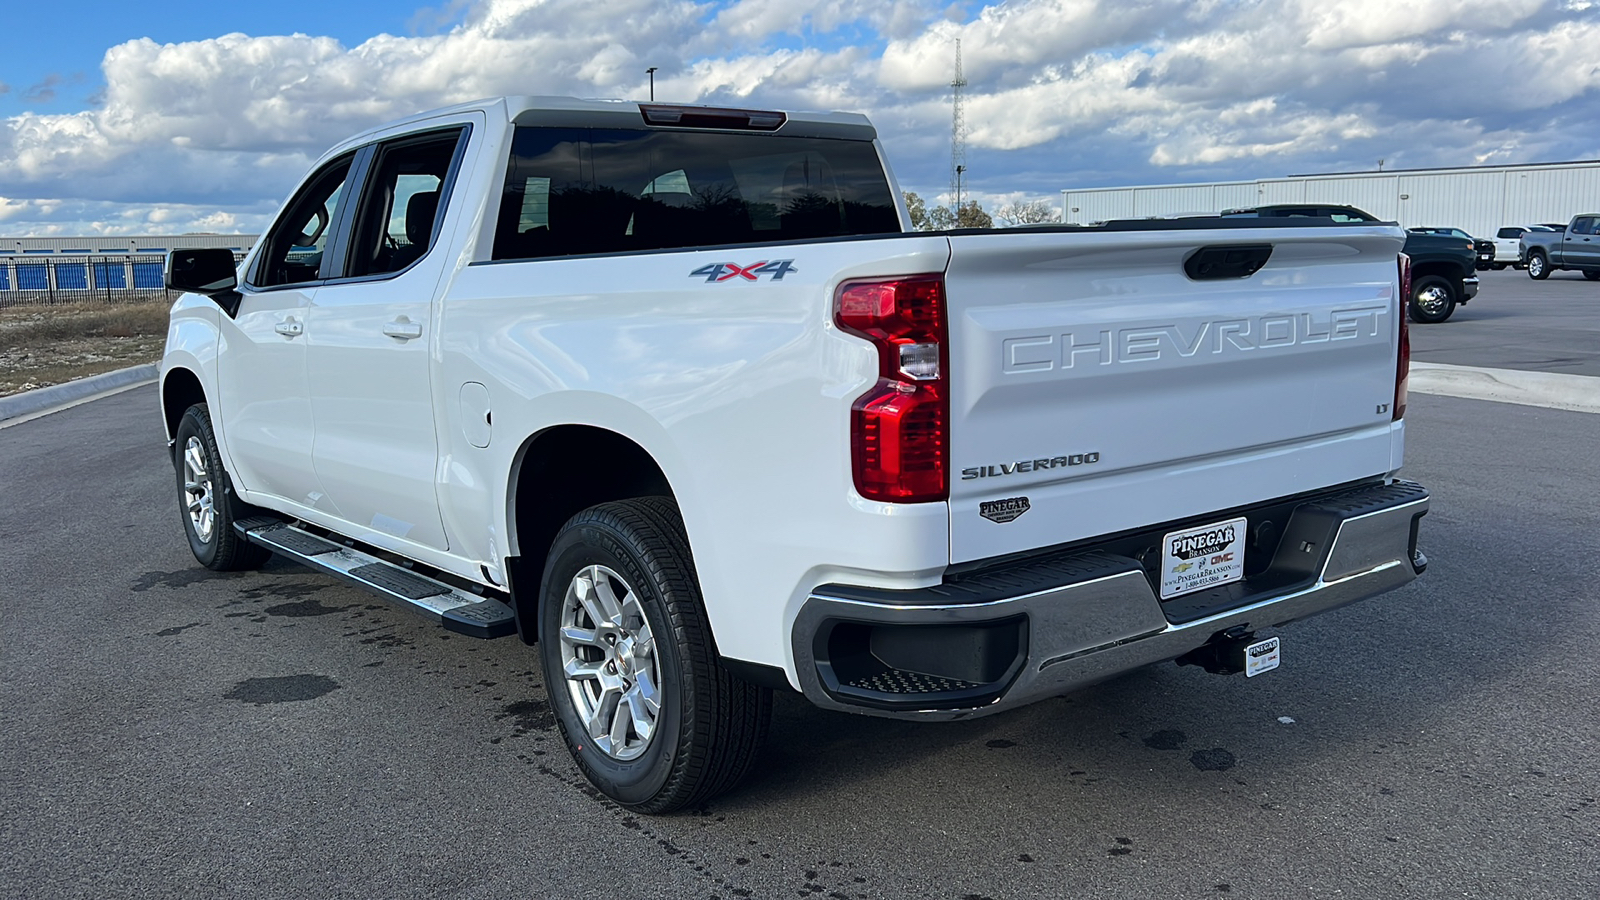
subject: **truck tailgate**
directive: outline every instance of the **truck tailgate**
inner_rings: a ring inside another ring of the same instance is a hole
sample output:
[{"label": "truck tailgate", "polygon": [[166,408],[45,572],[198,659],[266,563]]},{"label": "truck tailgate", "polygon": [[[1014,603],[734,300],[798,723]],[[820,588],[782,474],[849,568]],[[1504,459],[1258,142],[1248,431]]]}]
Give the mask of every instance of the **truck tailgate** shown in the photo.
[{"label": "truck tailgate", "polygon": [[[1404,234],[1394,226],[1187,228],[1175,223],[1172,230],[1102,231],[955,235],[946,279],[951,343],[951,559],[961,563],[1181,520],[1391,472],[1398,464],[1390,449],[1400,424],[1391,421],[1398,347],[1397,264]],[[1249,277],[1191,278],[1184,261],[1201,248],[1272,245],[1266,265]]]}]

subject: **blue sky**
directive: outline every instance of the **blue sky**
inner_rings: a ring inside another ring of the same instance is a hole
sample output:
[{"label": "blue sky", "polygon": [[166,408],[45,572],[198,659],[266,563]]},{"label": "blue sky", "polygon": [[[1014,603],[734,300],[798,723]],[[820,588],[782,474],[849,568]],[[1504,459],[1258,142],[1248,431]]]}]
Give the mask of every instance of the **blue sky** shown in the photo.
[{"label": "blue sky", "polygon": [[[64,7],[55,3],[19,2],[8,4],[4,14],[4,35],[0,40],[0,83],[10,86],[10,92],[0,96],[0,116],[25,109],[58,112],[86,109],[92,96],[105,85],[99,68],[106,49],[134,38],[149,37],[162,44],[195,41],[235,31],[256,35],[298,30],[330,35],[353,47],[380,31],[409,35],[415,10],[403,3],[351,0],[319,4],[248,4],[202,0],[165,0],[149,3],[101,2],[93,0]],[[53,98],[28,97],[31,89],[53,92]]]},{"label": "blue sky", "polygon": [[318,153],[361,127],[447,103],[510,92],[643,99],[652,64],[661,100],[777,108],[844,109],[868,113],[878,126],[902,186],[938,201],[949,184],[951,61],[960,38],[966,68],[969,190],[988,206],[1020,199],[1057,200],[1062,188],[1280,176],[1297,172],[1387,169],[1600,158],[1600,0],[970,0],[955,4],[926,0],[442,0],[426,6],[366,1],[285,5],[150,1],[146,3],[8,4],[0,49],[0,233],[21,234],[259,230]]}]

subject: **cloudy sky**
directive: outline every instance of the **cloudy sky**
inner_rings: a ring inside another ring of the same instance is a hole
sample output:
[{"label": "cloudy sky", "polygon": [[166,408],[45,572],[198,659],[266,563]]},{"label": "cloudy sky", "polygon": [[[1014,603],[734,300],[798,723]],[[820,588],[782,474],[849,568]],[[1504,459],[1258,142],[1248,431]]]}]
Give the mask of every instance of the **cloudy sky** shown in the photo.
[{"label": "cloudy sky", "polygon": [[432,7],[378,0],[285,5],[152,0],[145,3],[16,4],[0,33],[0,235],[259,231],[314,158],[335,141],[366,126],[439,105],[507,92],[644,99],[652,65],[660,101],[863,111],[875,120],[904,188],[937,198],[948,191],[954,41],[961,39],[966,77],[970,187],[988,205],[1019,198],[1058,200],[1061,188],[1250,178],[1310,172],[1462,165],[1600,159],[1600,0],[1009,0],[997,3],[854,0],[437,0]]}]

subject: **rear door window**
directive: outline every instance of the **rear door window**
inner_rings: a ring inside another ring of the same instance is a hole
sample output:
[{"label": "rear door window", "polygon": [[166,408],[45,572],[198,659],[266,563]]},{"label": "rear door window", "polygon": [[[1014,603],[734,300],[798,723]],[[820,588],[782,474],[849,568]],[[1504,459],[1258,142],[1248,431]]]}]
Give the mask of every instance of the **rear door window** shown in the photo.
[{"label": "rear door window", "polygon": [[418,137],[409,137],[384,144],[377,153],[358,214],[349,256],[349,276],[364,276],[401,271],[423,256],[432,244],[451,164],[464,132],[459,128]]},{"label": "rear door window", "polygon": [[517,128],[498,223],[494,254],[496,260],[747,243],[777,243],[811,239],[900,232],[900,224],[886,176],[872,142],[711,132]]}]

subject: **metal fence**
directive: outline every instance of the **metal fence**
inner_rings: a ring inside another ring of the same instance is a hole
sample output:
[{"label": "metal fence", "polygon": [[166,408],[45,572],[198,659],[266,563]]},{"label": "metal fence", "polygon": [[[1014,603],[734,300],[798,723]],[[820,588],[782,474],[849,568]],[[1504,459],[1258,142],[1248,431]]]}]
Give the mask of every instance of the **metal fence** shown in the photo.
[{"label": "metal fence", "polygon": [[[73,256],[54,254],[48,256],[0,255],[0,307],[123,302],[131,300],[166,298],[169,293],[165,288],[165,254],[135,254],[111,256]],[[244,255],[235,253],[236,262]]]}]

